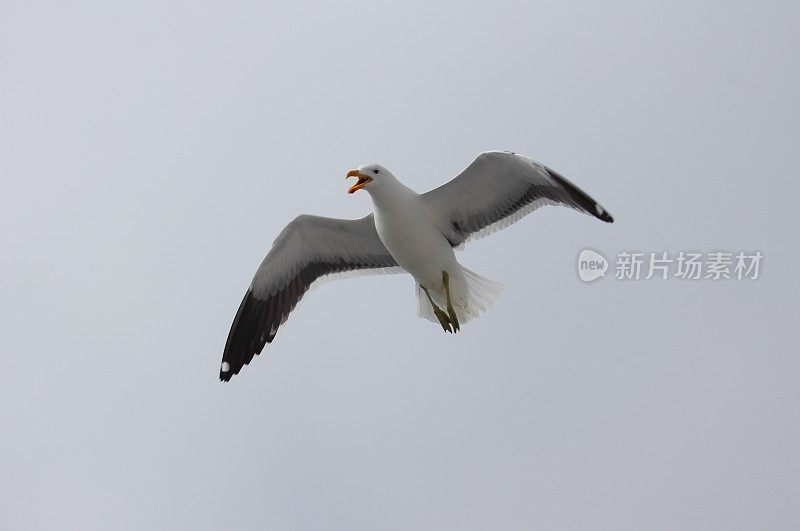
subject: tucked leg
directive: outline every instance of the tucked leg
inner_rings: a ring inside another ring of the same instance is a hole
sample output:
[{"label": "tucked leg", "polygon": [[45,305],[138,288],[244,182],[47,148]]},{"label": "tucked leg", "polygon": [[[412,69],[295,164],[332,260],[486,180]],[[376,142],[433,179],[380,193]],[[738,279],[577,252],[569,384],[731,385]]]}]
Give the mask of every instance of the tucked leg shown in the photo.
[{"label": "tucked leg", "polygon": [[447,271],[443,271],[443,282],[445,290],[446,296],[447,305],[447,309],[449,316],[451,324],[452,323],[453,330],[456,334],[460,329],[459,321],[452,305],[450,292],[449,287],[449,275]]},{"label": "tucked leg", "polygon": [[448,332],[453,333],[448,315],[437,306],[432,299],[427,289],[423,286],[421,286],[425,293],[434,311],[435,315],[439,321],[444,331]]}]

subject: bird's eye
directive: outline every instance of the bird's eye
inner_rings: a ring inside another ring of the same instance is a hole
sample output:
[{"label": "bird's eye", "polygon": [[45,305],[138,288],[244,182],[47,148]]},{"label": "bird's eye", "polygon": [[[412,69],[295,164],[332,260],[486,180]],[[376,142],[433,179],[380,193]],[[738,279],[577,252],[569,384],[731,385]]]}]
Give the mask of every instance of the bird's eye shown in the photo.
[{"label": "bird's eye", "polygon": [[378,174],[379,172],[379,170],[378,169],[374,169],[373,172],[374,174]]}]

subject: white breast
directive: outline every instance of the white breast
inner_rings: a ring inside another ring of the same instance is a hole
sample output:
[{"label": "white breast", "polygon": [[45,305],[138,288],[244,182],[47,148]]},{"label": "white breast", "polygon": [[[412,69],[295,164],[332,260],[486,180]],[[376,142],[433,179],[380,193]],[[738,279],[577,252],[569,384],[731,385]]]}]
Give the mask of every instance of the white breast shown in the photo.
[{"label": "white breast", "polygon": [[420,284],[430,286],[441,283],[442,271],[458,269],[454,253],[448,241],[432,221],[417,194],[405,194],[398,194],[389,201],[375,201],[375,218],[376,228],[380,238],[398,264],[414,276]]}]

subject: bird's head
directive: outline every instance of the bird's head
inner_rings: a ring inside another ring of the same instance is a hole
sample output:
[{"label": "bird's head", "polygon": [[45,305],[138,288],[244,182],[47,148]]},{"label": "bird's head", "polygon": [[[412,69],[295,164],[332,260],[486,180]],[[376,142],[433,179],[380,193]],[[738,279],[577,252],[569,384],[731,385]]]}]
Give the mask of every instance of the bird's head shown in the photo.
[{"label": "bird's head", "polygon": [[365,164],[356,169],[352,170],[347,173],[346,178],[355,177],[358,179],[356,183],[348,189],[348,193],[352,194],[364,187],[368,192],[381,187],[385,184],[394,180],[393,175],[385,168],[378,164]]}]

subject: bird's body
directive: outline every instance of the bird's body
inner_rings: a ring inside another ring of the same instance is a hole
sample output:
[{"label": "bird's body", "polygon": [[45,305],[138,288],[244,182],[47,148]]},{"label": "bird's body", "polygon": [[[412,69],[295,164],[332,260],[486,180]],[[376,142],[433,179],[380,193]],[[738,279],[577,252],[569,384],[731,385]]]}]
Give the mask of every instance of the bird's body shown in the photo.
[{"label": "bird's body", "polygon": [[418,284],[427,288],[434,301],[441,306],[446,305],[446,298],[442,282],[442,272],[448,272],[452,302],[455,307],[466,309],[468,301],[466,280],[451,245],[438,228],[419,194],[397,181],[389,183],[383,190],[372,194],[376,230],[382,242],[398,265],[413,276]]},{"label": "bird's body", "polygon": [[492,151],[483,153],[456,178],[433,190],[419,194],[403,184],[385,168],[376,164],[365,165],[348,173],[348,177],[358,177],[358,182],[349,189],[350,194],[364,188],[373,200],[374,212],[360,219],[345,220],[300,215],[282,231],[256,273],[235,317],[224,350],[220,378],[226,382],[273,340],[280,326],[310,287],[325,276],[350,273],[367,274],[374,271],[410,273],[416,281],[418,315],[440,325],[447,332],[459,332],[460,325],[480,315],[499,297],[501,286],[460,265],[453,251],[467,242],[508,226],[543,205],[567,206],[607,222],[614,221],[607,211],[582,191],[557,173],[531,159],[510,152]]}]

